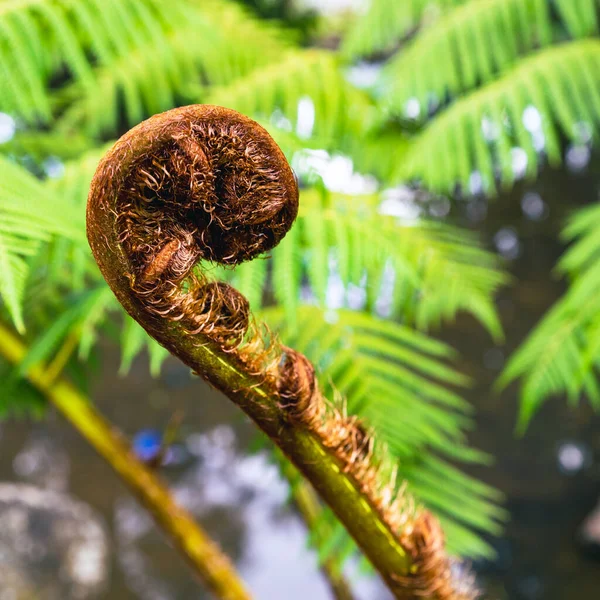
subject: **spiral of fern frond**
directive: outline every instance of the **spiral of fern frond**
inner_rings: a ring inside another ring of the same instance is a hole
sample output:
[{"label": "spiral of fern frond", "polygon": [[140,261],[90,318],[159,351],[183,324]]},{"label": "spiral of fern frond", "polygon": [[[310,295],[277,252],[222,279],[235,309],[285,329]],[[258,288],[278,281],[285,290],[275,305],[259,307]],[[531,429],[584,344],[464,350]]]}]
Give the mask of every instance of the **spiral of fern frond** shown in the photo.
[{"label": "spiral of fern frond", "polygon": [[317,382],[313,365],[301,354],[280,344],[266,329],[253,323],[246,298],[230,285],[210,280],[206,270],[196,266],[214,262],[232,266],[271,250],[290,229],[298,212],[298,187],[292,171],[278,146],[261,126],[237,112],[217,106],[195,105],[156,115],[127,132],[103,158],[92,181],[88,203],[87,224],[91,248],[105,278],[125,309],[158,341],[245,411],[307,478],[340,519],[397,598],[466,599],[475,597],[471,587],[455,581],[444,548],[443,533],[433,516],[415,506],[395,483],[393,467],[360,420],[345,414],[343,402],[329,403],[324,399]]}]

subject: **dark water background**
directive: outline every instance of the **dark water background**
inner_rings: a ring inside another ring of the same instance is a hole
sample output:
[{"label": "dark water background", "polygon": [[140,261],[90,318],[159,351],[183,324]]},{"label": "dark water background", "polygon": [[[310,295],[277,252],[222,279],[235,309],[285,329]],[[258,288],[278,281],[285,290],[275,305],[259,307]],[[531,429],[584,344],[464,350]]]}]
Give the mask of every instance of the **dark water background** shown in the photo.
[{"label": "dark water background", "polygon": [[[518,405],[516,385],[499,396],[490,389],[504,362],[565,287],[550,274],[563,249],[556,238],[565,217],[576,207],[598,200],[598,176],[591,167],[582,175],[546,171],[534,189],[523,186],[489,205],[458,203],[449,214],[454,221],[479,230],[490,249],[499,242],[498,230],[515,231],[519,245],[508,249],[507,267],[514,277],[512,285],[499,293],[498,304],[506,334],[506,343],[498,347],[474,320],[465,316],[435,333],[455,346],[461,353],[458,367],[477,383],[466,395],[476,408],[477,426],[470,437],[474,445],[496,456],[494,467],[473,469],[474,474],[504,491],[511,516],[504,538],[494,541],[499,556],[497,562],[476,565],[488,598],[523,600],[600,599],[600,563],[582,554],[576,543],[576,530],[600,497],[600,421],[585,402],[576,409],[568,409],[564,397],[548,401],[522,440],[513,435]],[[115,349],[108,348],[101,372],[94,376],[92,397],[102,411],[128,434],[150,427],[162,428],[177,407],[185,410],[181,464],[166,469],[164,475],[174,484],[178,498],[195,511],[204,526],[236,561],[257,600],[327,600],[330,596],[317,568],[314,555],[306,548],[303,524],[284,506],[285,488],[264,456],[248,453],[254,430],[229,402],[189,375],[187,368],[168,360],[159,381],[149,379],[145,360],[138,360],[128,378],[117,377],[118,359]],[[207,598],[181,557],[168,546],[131,499],[121,482],[95,453],[59,416],[51,415],[43,424],[5,423],[0,426],[0,481],[27,481],[67,491],[103,515],[112,552],[104,599],[182,600]],[[559,467],[557,456],[561,445],[573,443],[586,458],[581,469],[567,475]],[[546,218],[531,221],[525,214],[520,203],[525,193],[533,190],[544,200]],[[387,600],[389,595],[376,584],[362,578],[357,589],[358,600]]]}]

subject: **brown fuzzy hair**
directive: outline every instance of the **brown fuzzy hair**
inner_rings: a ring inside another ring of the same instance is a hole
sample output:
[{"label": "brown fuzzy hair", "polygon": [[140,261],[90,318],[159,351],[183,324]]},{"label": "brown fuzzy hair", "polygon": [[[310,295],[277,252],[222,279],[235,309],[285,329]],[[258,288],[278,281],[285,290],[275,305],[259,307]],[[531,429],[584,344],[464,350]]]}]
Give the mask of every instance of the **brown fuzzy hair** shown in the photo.
[{"label": "brown fuzzy hair", "polygon": [[[386,526],[386,535],[410,557],[410,573],[382,573],[397,598],[423,597],[444,600],[474,598],[474,592],[462,593],[454,583],[440,525],[429,512],[415,509],[409,498],[399,490],[383,449],[377,448],[372,435],[358,419],[345,414],[343,401],[326,402],[319,388],[312,363],[301,354],[278,343],[252,320],[246,298],[228,284],[212,281],[194,266],[201,260],[232,266],[272,249],[291,227],[298,211],[298,183],[280,149],[262,127],[237,112],[220,107],[197,105],[175,109],[148,119],[124,135],[101,161],[91,186],[88,208],[88,238],[103,274],[124,307],[156,338],[179,357],[181,345],[193,349],[206,344],[216,356],[223,352],[236,372],[244,372],[276,399],[275,413],[279,423],[273,426],[253,417],[276,440],[284,428],[299,428],[308,433],[335,462],[364,500],[366,506]],[[188,359],[189,364],[211,382],[210,369]],[[234,397],[240,390],[228,390]]]}]

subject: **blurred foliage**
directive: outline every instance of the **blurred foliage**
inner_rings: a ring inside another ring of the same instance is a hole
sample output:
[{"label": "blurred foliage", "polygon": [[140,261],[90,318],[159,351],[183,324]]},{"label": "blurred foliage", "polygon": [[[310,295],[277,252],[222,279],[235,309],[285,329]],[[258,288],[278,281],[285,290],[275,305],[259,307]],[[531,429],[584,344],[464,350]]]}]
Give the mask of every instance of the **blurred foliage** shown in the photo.
[{"label": "blurred foliage", "polygon": [[[395,3],[384,0],[371,0],[364,16],[355,20],[342,41],[341,52],[347,61],[366,60],[382,66],[372,89],[385,128],[394,122],[404,133],[401,158],[385,172],[389,181],[417,180],[428,190],[459,196],[482,195],[492,197],[508,189],[519,179],[534,180],[545,163],[554,168],[562,164],[565,142],[589,147],[597,140],[600,122],[600,79],[599,2],[595,0],[413,0]],[[595,290],[598,280],[593,263],[600,213],[592,208],[575,215],[565,229],[563,239],[574,244],[557,266],[557,274],[568,277],[571,287],[511,359],[498,383],[500,388],[521,377],[522,399],[519,427],[522,432],[535,412],[550,395],[566,395],[573,404],[585,395],[595,406],[600,405]]]},{"label": "blurred foliage", "polygon": [[553,395],[566,395],[570,404],[575,405],[584,393],[596,410],[600,408],[600,383],[598,379],[600,364],[600,313],[599,309],[600,287],[600,206],[595,205],[578,210],[570,220],[563,233],[564,242],[573,242],[557,266],[557,274],[566,276],[570,282],[569,290],[548,312],[526,341],[513,356],[498,382],[501,388],[518,377],[523,378],[521,411],[519,421],[519,431],[524,431],[531,418],[546,398]]},{"label": "blurred foliage", "polygon": [[[83,234],[86,193],[96,164],[112,139],[153,113],[192,102],[220,103],[257,118],[275,136],[298,173],[301,185],[301,213],[295,227],[271,255],[229,271],[214,267],[214,275],[230,279],[248,296],[255,311],[318,364],[322,381],[347,395],[349,408],[365,418],[398,458],[401,471],[417,498],[442,516],[453,552],[474,557],[490,552],[479,534],[498,532],[497,493],[460,472],[455,465],[488,459],[468,447],[464,435],[473,422],[459,390],[469,383],[455,369],[451,350],[419,331],[435,328],[464,311],[473,315],[498,341],[502,336],[493,295],[506,280],[493,255],[482,248],[476,236],[426,216],[430,192],[449,195],[494,194],[523,177],[534,178],[543,164],[560,165],[565,139],[589,144],[596,135],[600,111],[599,79],[595,74],[600,52],[598,30],[596,0],[372,0],[365,11],[335,21],[335,35],[326,36],[328,21],[284,1],[178,0],[0,0],[0,129],[15,126],[15,135],[0,147],[0,293],[3,319],[16,325],[31,347],[20,374],[34,361],[45,360],[56,375],[64,370],[80,385],[93,362],[102,359],[96,342],[103,335],[121,345],[123,374],[142,351],[147,351],[155,375],[167,354],[124,314],[97,271]],[[572,290],[509,365],[503,381],[525,376],[524,419],[550,393],[568,390],[575,399],[583,389],[596,398],[594,293],[595,211],[575,218],[566,235],[579,240],[559,267],[575,281]],[[1,407],[2,411],[23,412],[18,393]],[[320,551],[325,555],[348,545],[341,537]],[[526,155],[525,169],[514,162],[517,149]],[[564,330],[563,344],[547,339]]]}]

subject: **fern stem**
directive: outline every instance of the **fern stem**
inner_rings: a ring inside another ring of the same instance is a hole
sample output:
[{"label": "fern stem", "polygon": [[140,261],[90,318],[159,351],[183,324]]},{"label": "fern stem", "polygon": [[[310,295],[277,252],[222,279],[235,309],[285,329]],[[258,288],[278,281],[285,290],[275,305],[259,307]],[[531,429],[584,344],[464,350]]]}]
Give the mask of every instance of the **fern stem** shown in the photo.
[{"label": "fern stem", "polygon": [[238,264],[271,250],[289,230],[298,212],[298,186],[283,153],[262,126],[234,111],[211,105],[191,105],[156,115],[127,132],[103,158],[92,181],[87,210],[87,237],[102,274],[124,308],[157,341],[236,404],[268,435],[328,504],[398,599],[410,599],[416,596],[438,600],[472,599],[473,593],[455,588],[439,523],[429,512],[417,510],[398,490],[389,465],[375,449],[373,440],[356,418],[348,417],[341,402],[330,408],[316,382],[313,365],[302,354],[281,345],[252,321],[247,299],[227,283],[210,281],[204,272],[193,267],[201,259],[227,265]]},{"label": "fern stem", "polygon": [[[153,471],[135,457],[126,441],[117,429],[109,423],[77,389],[62,377],[49,380],[42,365],[31,366],[26,376],[30,383],[46,397],[113,468],[152,515],[157,523],[173,543],[185,556],[196,572],[215,596],[222,600],[250,600],[250,596],[230,561],[187,512],[175,502],[167,487]],[[0,353],[10,362],[16,365],[20,363],[28,350],[21,340],[0,324]]]}]

